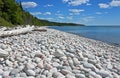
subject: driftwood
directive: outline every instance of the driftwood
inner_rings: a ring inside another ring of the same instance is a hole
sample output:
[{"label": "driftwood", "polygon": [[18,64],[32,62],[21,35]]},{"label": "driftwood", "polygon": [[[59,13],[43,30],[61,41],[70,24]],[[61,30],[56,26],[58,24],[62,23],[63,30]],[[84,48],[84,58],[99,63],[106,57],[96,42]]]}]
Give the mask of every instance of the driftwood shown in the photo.
[{"label": "driftwood", "polygon": [[28,33],[34,31],[48,31],[44,29],[40,29],[36,28],[33,26],[30,27],[30,26],[27,27],[15,30],[7,31],[1,31],[0,33],[0,37],[3,37],[16,35]]},{"label": "driftwood", "polygon": [[44,32],[48,30],[45,29],[37,28],[33,28],[35,29],[31,31],[40,31]]}]

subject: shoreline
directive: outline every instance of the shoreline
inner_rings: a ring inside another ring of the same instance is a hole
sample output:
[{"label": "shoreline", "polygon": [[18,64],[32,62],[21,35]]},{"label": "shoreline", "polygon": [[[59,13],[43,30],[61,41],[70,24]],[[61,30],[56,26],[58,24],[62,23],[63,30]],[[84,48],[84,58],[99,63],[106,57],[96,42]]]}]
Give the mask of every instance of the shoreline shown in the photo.
[{"label": "shoreline", "polygon": [[29,78],[107,78],[119,78],[120,76],[120,47],[113,46],[103,42],[91,39],[68,33],[53,29],[46,28],[43,28],[48,30],[45,32],[34,31],[30,33],[13,36],[10,37],[0,38],[0,50],[1,48],[0,57],[0,64],[1,62],[0,69],[0,76],[3,77],[7,77],[14,78],[18,77]]},{"label": "shoreline", "polygon": [[82,36],[79,34],[69,32],[65,32],[68,33],[80,36],[81,37],[83,37],[88,39],[92,39],[93,40],[102,42],[112,46],[120,47],[120,44],[116,43],[112,43],[104,41],[102,41],[95,39],[90,38],[83,36]]}]

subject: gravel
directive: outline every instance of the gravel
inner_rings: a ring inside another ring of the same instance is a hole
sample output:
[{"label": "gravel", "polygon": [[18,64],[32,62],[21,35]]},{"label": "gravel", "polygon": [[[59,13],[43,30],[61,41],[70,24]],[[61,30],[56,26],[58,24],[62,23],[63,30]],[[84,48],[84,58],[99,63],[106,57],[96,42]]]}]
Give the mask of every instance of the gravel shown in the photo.
[{"label": "gravel", "polygon": [[[43,28],[47,30],[46,32],[34,31],[30,33],[13,36],[5,37],[4,38],[0,37],[0,78],[120,78],[120,47],[118,46],[111,45],[98,41],[82,37],[72,34],[52,29],[47,28]],[[1,28],[2,29],[0,29],[3,33],[6,28]],[[22,27],[17,27],[20,28]]]}]

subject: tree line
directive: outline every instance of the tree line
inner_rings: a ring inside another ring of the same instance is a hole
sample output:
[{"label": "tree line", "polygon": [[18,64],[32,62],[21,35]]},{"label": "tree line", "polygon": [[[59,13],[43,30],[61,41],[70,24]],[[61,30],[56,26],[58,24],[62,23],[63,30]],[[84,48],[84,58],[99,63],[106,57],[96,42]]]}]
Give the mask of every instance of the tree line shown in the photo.
[{"label": "tree line", "polygon": [[5,26],[11,26],[15,25],[13,26],[18,25],[25,25],[29,24],[29,25],[44,26],[55,26],[70,25],[83,25],[81,24],[68,23],[64,23],[52,22],[45,20],[37,19],[39,18],[35,17],[28,12],[23,9],[21,3],[20,1],[20,3],[16,3],[16,1],[14,0],[0,0],[0,25]]}]

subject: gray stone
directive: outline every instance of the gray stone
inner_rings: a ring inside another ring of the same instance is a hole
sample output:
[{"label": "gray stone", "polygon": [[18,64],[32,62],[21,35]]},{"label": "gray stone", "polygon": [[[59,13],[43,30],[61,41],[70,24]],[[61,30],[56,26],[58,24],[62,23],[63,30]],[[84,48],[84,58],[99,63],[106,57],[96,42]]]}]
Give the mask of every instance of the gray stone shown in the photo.
[{"label": "gray stone", "polygon": [[57,72],[57,68],[53,68],[49,70],[52,74],[55,72]]},{"label": "gray stone", "polygon": [[47,70],[49,70],[53,67],[49,64],[47,62],[44,66],[44,68]]},{"label": "gray stone", "polygon": [[4,74],[3,73],[3,70],[1,68],[0,70],[0,75]]},{"label": "gray stone", "polygon": [[2,75],[4,77],[9,76],[10,72],[8,71],[4,71]]},{"label": "gray stone", "polygon": [[28,76],[35,76],[36,75],[34,71],[32,70],[27,70],[26,73]]},{"label": "gray stone", "polygon": [[103,77],[107,77],[111,75],[110,74],[108,71],[103,70],[100,70],[96,71],[96,74],[98,74]]},{"label": "gray stone", "polygon": [[48,72],[46,76],[47,78],[51,78],[52,77],[52,73],[50,72]]},{"label": "gray stone", "polygon": [[38,63],[42,61],[39,57],[35,57],[35,59],[34,59],[36,63]]},{"label": "gray stone", "polygon": [[1,74],[0,77],[1,78],[2,78]]},{"label": "gray stone", "polygon": [[90,71],[89,74],[96,78],[103,78],[101,76],[92,71]]},{"label": "gray stone", "polygon": [[9,55],[7,51],[0,49],[0,57],[7,57]]},{"label": "gray stone", "polygon": [[86,68],[91,68],[89,69],[95,70],[96,68],[93,64],[85,62],[84,61],[83,66]]},{"label": "gray stone", "polygon": [[76,77],[70,74],[68,74],[67,73],[66,78],[76,78]]},{"label": "gray stone", "polygon": [[25,66],[26,69],[34,69],[35,67],[36,66],[32,63],[27,63]]},{"label": "gray stone", "polygon": [[44,69],[43,61],[40,61],[37,65],[38,67],[42,69],[43,67]]},{"label": "gray stone", "polygon": [[54,52],[54,56],[57,57],[63,57],[64,56],[64,52],[62,50],[58,49]]},{"label": "gray stone", "polygon": [[36,78],[33,76],[28,76],[30,77],[25,77],[28,78]]},{"label": "gray stone", "polygon": [[57,77],[65,78],[65,77],[62,73],[58,72],[54,72],[53,75],[54,78],[59,78]]},{"label": "gray stone", "polygon": [[13,69],[12,71],[11,69],[10,75],[14,75],[20,72],[20,70],[18,69]]},{"label": "gray stone", "polygon": [[117,74],[113,72],[114,73],[112,73],[114,78],[120,78],[120,76]]},{"label": "gray stone", "polygon": [[75,74],[81,73],[80,72],[82,71],[78,70],[75,69],[71,71]]},{"label": "gray stone", "polygon": [[86,78],[84,74],[75,74],[75,77],[78,78]]},{"label": "gray stone", "polygon": [[47,75],[49,71],[47,70],[45,70],[41,73],[46,76]]},{"label": "gray stone", "polygon": [[55,67],[61,66],[60,65],[60,64],[56,62],[53,62],[52,66]]},{"label": "gray stone", "polygon": [[40,77],[38,78],[46,78],[46,76],[44,75],[40,75]]},{"label": "gray stone", "polygon": [[24,73],[20,73],[20,77],[25,77],[23,78],[27,77],[26,73],[22,72]]},{"label": "gray stone", "polygon": [[97,60],[89,59],[88,58],[88,63],[94,64],[94,66],[97,62]]},{"label": "gray stone", "polygon": [[73,72],[68,71],[70,70],[62,69],[60,72],[65,75],[67,74],[71,74]]},{"label": "gray stone", "polygon": [[80,63],[77,58],[73,58],[73,61],[75,66],[80,64]]},{"label": "gray stone", "polygon": [[7,60],[5,62],[7,66],[12,67],[13,65],[13,63],[11,61]]}]

